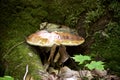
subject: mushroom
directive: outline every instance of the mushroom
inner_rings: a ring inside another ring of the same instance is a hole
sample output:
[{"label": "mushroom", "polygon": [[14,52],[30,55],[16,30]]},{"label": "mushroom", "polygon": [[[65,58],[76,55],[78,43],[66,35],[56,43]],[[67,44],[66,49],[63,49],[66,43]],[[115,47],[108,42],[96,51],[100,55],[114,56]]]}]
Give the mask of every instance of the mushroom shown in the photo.
[{"label": "mushroom", "polygon": [[48,29],[53,29],[60,28],[60,25],[52,23],[44,22],[40,24],[40,30],[46,29],[50,28]]},{"label": "mushroom", "polygon": [[59,32],[55,31],[53,32],[49,32],[45,30],[40,30],[42,31],[39,31],[35,33],[31,34],[33,35],[28,36],[27,40],[27,44],[28,43],[32,45],[40,46],[45,47],[51,47],[55,44],[59,46],[59,45],[72,46],[76,46],[82,44],[84,41],[85,40],[81,37],[77,35],[75,35],[65,32]]},{"label": "mushroom", "polygon": [[77,34],[78,36],[78,34],[75,29],[70,29],[68,26],[56,24],[52,23],[44,22],[40,24],[40,30],[47,30],[49,32],[57,31],[60,32],[66,32],[74,34]]},{"label": "mushroom", "polygon": [[27,43],[32,45],[44,47],[51,47],[50,55],[48,59],[48,62],[47,69],[50,63],[50,61],[53,61],[53,57],[57,46],[59,46],[59,53],[61,57],[65,58],[64,59],[60,58],[62,59],[59,61],[63,61],[59,63],[61,63],[65,62],[68,58],[68,56],[65,48],[63,47],[68,46],[76,46],[82,44],[84,42],[84,38],[80,37],[81,36],[76,35],[66,32],[59,32],[57,31],[49,32],[46,30],[43,30],[39,31],[35,33],[34,33],[29,36],[28,37],[26,40]]}]

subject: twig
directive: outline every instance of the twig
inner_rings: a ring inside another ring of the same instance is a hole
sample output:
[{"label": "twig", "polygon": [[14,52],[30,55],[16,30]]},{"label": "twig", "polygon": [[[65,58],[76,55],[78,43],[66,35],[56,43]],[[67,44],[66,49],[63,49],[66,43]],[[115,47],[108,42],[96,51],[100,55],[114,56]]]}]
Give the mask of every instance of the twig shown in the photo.
[{"label": "twig", "polygon": [[7,57],[5,56],[7,55],[16,47],[21,44],[25,42],[26,41],[21,41],[23,42],[20,42],[14,45],[8,50],[6,54],[3,55],[3,58]]},{"label": "twig", "polygon": [[23,78],[23,80],[25,80],[28,73],[28,65],[26,65],[26,70],[25,74]]}]

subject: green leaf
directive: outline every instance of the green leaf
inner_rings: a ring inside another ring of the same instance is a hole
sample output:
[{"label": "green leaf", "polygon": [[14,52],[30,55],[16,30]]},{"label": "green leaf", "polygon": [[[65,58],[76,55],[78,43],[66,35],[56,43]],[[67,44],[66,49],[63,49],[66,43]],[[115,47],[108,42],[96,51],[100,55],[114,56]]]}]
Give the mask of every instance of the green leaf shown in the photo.
[{"label": "green leaf", "polygon": [[88,56],[78,55],[73,56],[75,57],[71,57],[76,61],[74,62],[79,62],[79,64],[83,64],[85,62],[83,61],[90,60],[92,59]]},{"label": "green leaf", "polygon": [[91,70],[95,69],[100,70],[104,70],[104,67],[103,62],[99,61],[98,62],[94,61],[93,61],[89,64],[84,65],[89,68]]},{"label": "green leaf", "polygon": [[14,78],[10,76],[3,76],[5,77],[0,77],[0,80],[14,80]]},{"label": "green leaf", "polygon": [[14,78],[10,76],[4,76],[5,80],[14,80]]}]

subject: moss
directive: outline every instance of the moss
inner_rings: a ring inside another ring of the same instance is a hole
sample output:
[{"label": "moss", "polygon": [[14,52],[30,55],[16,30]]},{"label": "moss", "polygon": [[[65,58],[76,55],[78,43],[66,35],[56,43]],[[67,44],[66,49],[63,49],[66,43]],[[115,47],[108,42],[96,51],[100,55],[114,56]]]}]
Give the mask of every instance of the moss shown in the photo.
[{"label": "moss", "polygon": [[23,77],[25,73],[26,67],[27,64],[28,66],[29,74],[33,75],[34,78],[40,78],[40,76],[38,77],[39,70],[43,70],[43,67],[41,61],[39,57],[32,48],[32,51],[31,49],[27,44],[23,43],[22,43],[16,47],[14,47],[14,49],[10,52],[8,52],[10,53],[4,56],[4,57],[6,60],[8,64],[6,65],[8,65],[6,71],[5,70],[5,75],[9,75],[14,76],[15,79],[17,79],[21,80]]},{"label": "moss", "polygon": [[[1,45],[2,49],[1,47],[2,57],[3,55],[2,60],[3,58],[5,59],[7,63],[7,67],[5,71],[5,75],[10,75],[14,77],[15,79],[16,80],[21,80],[23,77],[25,73],[26,65],[29,65],[29,74],[31,74],[36,80],[40,79],[40,77],[38,73],[38,71],[43,69],[42,66],[42,65],[41,61],[39,57],[35,52],[35,51],[30,48],[25,42],[25,39],[27,36],[28,35],[32,32],[36,31],[37,30],[34,26],[33,28],[30,24],[25,24],[23,20],[22,22],[19,18],[15,20],[8,26],[11,28],[5,28],[4,32],[1,36]],[[32,55],[32,57],[28,54],[31,53]],[[20,42],[24,42],[25,43],[23,43]],[[21,44],[20,44],[18,43],[22,43]],[[17,21],[17,25],[16,23]],[[15,46],[16,45],[18,46]]]}]

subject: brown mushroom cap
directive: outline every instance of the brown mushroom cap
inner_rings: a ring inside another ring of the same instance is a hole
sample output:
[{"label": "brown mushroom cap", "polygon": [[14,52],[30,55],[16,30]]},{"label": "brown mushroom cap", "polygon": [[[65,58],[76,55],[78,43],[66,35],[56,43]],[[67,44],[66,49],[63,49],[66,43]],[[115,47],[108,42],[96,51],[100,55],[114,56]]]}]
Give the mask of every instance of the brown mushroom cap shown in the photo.
[{"label": "brown mushroom cap", "polygon": [[45,30],[41,30],[41,31],[31,34],[33,35],[28,36],[27,41],[26,39],[27,43],[28,43],[32,45],[41,46],[48,47],[52,47],[54,44],[59,45],[72,46],[76,46],[81,44],[85,41],[84,40],[82,37],[72,34],[71,34],[67,32],[59,32],[53,31],[55,32],[49,32]]}]

